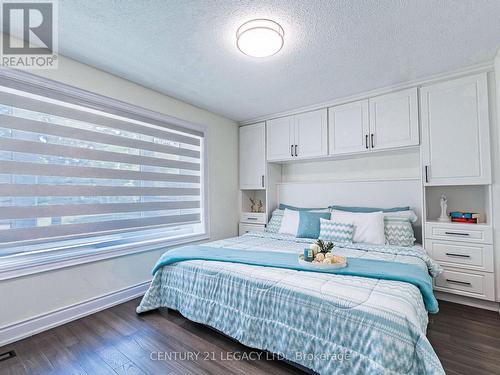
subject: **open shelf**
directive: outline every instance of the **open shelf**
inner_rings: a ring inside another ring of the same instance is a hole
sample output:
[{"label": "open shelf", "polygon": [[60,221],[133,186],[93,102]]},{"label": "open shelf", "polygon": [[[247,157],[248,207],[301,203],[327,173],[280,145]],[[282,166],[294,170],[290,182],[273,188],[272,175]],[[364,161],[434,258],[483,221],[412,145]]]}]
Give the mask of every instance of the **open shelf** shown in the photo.
[{"label": "open shelf", "polygon": [[262,190],[241,190],[241,212],[251,212],[251,203],[250,199],[254,199],[257,203],[260,199],[262,202],[262,209],[263,209],[262,213],[266,213],[266,190]]},{"label": "open shelf", "polygon": [[[479,213],[481,216],[481,221],[477,224],[468,224],[470,225],[484,225],[491,226],[491,189],[489,185],[462,185],[458,186],[429,186],[425,187],[426,201],[426,222],[442,223],[436,220],[440,215],[441,210],[440,205],[440,198],[442,194],[446,195],[448,202],[448,207],[447,212],[458,211]],[[456,224],[452,222],[443,224]],[[468,223],[455,223],[458,224],[466,224]]]}]

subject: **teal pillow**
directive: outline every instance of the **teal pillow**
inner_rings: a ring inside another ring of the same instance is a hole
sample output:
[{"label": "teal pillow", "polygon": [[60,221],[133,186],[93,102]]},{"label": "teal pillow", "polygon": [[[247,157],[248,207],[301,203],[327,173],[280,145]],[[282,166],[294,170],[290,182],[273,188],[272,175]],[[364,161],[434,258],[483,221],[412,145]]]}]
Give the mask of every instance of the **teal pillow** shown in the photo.
[{"label": "teal pillow", "polygon": [[305,211],[322,210],[327,210],[328,208],[329,207],[319,208],[305,208],[299,207],[283,204],[282,203],[279,205],[279,209],[281,210],[290,209],[288,210],[299,211]]},{"label": "teal pillow", "polygon": [[366,213],[379,212],[381,211],[386,213],[391,212],[395,212],[406,211],[410,210],[410,206],[403,207],[383,208],[361,207],[339,206],[333,205],[328,208],[335,210],[351,212],[358,213]]},{"label": "teal pillow", "polygon": [[297,233],[297,237],[304,238],[308,238],[317,239],[320,234],[320,219],[330,219],[331,214],[328,212],[321,212],[299,211],[299,224]]}]

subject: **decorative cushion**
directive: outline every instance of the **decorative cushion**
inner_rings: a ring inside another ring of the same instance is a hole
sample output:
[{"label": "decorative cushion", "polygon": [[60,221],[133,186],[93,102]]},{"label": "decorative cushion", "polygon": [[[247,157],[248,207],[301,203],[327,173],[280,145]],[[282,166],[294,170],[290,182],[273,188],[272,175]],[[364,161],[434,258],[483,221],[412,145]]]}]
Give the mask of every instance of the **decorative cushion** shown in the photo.
[{"label": "decorative cushion", "polygon": [[382,212],[366,213],[354,213],[343,211],[339,211],[333,210],[331,216],[331,220],[338,222],[351,222],[354,226],[354,231],[353,242],[359,242],[376,244],[385,245],[384,220],[384,215]]},{"label": "decorative cushion", "polygon": [[329,207],[333,210],[346,211],[348,212],[365,213],[379,212],[381,211],[385,213],[388,212],[393,212],[406,211],[411,210],[409,206],[404,207],[382,208],[363,207],[349,206],[341,206],[333,205]]},{"label": "decorative cushion", "polygon": [[346,223],[333,221],[320,218],[320,232],[319,239],[326,241],[330,241],[340,243],[352,243],[354,232],[354,225],[351,223]]},{"label": "decorative cushion", "polygon": [[385,233],[386,243],[391,245],[409,247],[413,246],[415,242],[414,231],[411,222],[409,218],[387,216],[384,218],[385,226]]},{"label": "decorative cushion", "polygon": [[320,208],[305,208],[288,205],[280,203],[279,205],[279,209],[281,210],[290,209],[288,210],[301,211],[329,211],[329,209],[328,207]]},{"label": "decorative cushion", "polygon": [[272,216],[265,229],[265,232],[274,233],[279,233],[280,228],[282,223],[284,212],[284,210],[281,210],[277,209],[273,211]]},{"label": "decorative cushion", "polygon": [[287,234],[295,236],[297,236],[298,229],[299,225],[299,211],[289,210],[291,209],[285,209],[281,225],[279,231],[279,233],[283,234]]},{"label": "decorative cushion", "polygon": [[415,223],[418,219],[417,215],[416,214],[413,210],[409,210],[405,211],[400,211],[396,212],[384,213],[384,216],[387,217],[396,217],[409,219],[411,223]]},{"label": "decorative cushion", "polygon": [[317,239],[320,234],[320,219],[330,219],[330,213],[328,212],[299,211],[299,224],[297,233],[297,237],[304,238],[310,238]]}]

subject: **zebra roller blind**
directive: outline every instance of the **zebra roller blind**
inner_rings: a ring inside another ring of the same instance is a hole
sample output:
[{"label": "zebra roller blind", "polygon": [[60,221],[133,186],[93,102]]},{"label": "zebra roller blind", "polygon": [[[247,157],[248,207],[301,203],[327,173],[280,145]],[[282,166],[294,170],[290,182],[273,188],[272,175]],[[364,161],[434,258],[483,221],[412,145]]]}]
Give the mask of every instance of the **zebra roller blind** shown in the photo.
[{"label": "zebra roller blind", "polygon": [[160,126],[111,113],[6,88],[0,88],[0,249],[20,245],[107,234],[126,233],[162,228],[161,234],[165,236],[203,232],[203,132],[171,126]]}]

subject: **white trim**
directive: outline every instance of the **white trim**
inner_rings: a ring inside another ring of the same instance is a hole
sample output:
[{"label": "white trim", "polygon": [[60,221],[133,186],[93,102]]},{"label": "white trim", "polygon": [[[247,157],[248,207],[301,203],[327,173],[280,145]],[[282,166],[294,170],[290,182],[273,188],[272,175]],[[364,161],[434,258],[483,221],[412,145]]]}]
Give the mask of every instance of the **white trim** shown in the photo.
[{"label": "white trim", "polygon": [[142,283],[84,301],[44,314],[0,328],[0,347],[58,326],[125,302],[144,295],[149,286],[150,280]]},{"label": "white trim", "polygon": [[470,297],[462,296],[457,295],[439,291],[435,291],[434,294],[438,300],[446,301],[455,303],[474,307],[488,310],[493,311],[500,313],[500,305],[498,302],[488,301]]},{"label": "white trim", "polygon": [[117,257],[165,248],[177,245],[195,242],[210,239],[208,233],[197,235],[190,235],[179,238],[156,240],[112,246],[103,249],[83,251],[76,254],[69,249],[56,250],[41,254],[37,253],[15,256],[12,261],[3,260],[0,264],[0,281],[11,279],[33,274],[64,268],[107,259]]},{"label": "white trim", "polygon": [[337,179],[339,180],[333,179],[326,180],[296,181],[290,181],[278,182],[277,185],[281,185],[304,184],[317,184],[340,183],[348,183],[381,182],[383,183],[391,181],[418,181],[422,180],[418,177],[409,177],[405,178],[385,178],[363,179]]},{"label": "white trim", "polygon": [[491,61],[486,63],[478,64],[450,72],[433,75],[426,78],[413,80],[360,93],[308,106],[301,107],[290,110],[280,112],[252,118],[238,122],[239,126],[247,125],[272,119],[320,109],[334,106],[381,95],[396,91],[438,82],[467,75],[492,71],[495,63]]}]

